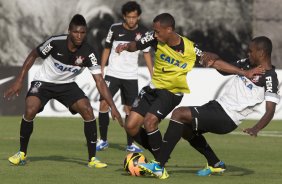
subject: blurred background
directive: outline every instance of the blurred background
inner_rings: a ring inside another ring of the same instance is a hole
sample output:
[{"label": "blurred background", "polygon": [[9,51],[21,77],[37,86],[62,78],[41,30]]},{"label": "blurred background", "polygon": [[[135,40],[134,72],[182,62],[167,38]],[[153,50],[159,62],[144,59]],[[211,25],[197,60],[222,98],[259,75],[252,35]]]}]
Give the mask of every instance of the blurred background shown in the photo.
[{"label": "blurred background", "polygon": [[[160,13],[167,12],[171,13],[176,19],[176,31],[180,34],[187,37],[197,43],[204,51],[212,51],[218,54],[227,61],[231,61],[246,57],[247,44],[252,37],[264,35],[270,38],[273,43],[273,47],[272,62],[278,69],[282,69],[282,62],[279,61],[282,56],[282,39],[281,35],[282,29],[282,0],[192,0],[136,0],[141,6],[143,12],[141,16],[141,23],[147,27],[151,28],[153,18]],[[88,30],[87,40],[95,49],[96,55],[100,58],[105,38],[109,28],[113,23],[122,21],[121,6],[128,0],[8,0],[0,0],[0,28],[1,32],[0,37],[1,44],[0,51],[0,93],[1,95],[18,72],[29,52],[35,47],[50,36],[58,34],[67,33],[68,24],[73,15],[77,13],[84,15],[88,23],[89,31]],[[0,104],[0,114],[7,114],[8,108],[2,108],[8,105],[12,108],[23,109],[23,103],[26,89],[24,89],[18,105],[14,106],[7,104],[1,97]],[[20,112],[13,111],[12,115]],[[143,64],[141,56],[140,64]]]},{"label": "blurred background", "polygon": [[[247,45],[251,38],[256,36],[263,35],[268,36],[273,42],[273,56],[272,61],[277,68],[282,68],[281,58],[282,40],[281,34],[282,30],[282,0],[185,0],[179,0],[175,1],[167,0],[137,0],[141,5],[143,12],[141,16],[141,23],[150,28],[153,18],[158,14],[164,12],[169,12],[175,17],[176,21],[177,32],[189,38],[200,45],[203,50],[213,51],[217,53],[226,60],[232,60],[245,57]],[[25,58],[31,49],[35,47],[45,39],[52,35],[57,34],[67,33],[68,24],[72,16],[76,13],[84,15],[87,20],[90,30],[89,29],[88,41],[95,47],[97,56],[101,54],[105,37],[111,24],[122,20],[121,10],[121,5],[128,1],[124,0],[8,0],[0,0],[0,28],[1,32],[0,37],[1,44],[0,53],[0,66],[15,65],[22,65]]]}]

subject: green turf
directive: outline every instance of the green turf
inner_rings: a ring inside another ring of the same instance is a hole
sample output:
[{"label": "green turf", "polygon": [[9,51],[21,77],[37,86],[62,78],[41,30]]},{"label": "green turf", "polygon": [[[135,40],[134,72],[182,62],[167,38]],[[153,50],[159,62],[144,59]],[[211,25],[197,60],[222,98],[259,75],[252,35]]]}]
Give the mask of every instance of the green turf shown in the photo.
[{"label": "green turf", "polygon": [[[203,167],[205,163],[205,159],[190,147],[185,141],[181,140],[176,147],[166,167],[171,177],[166,180],[160,180],[149,176],[143,177],[134,177],[127,175],[123,169],[123,161],[126,154],[125,149],[125,144],[126,140],[124,131],[119,126],[117,122],[111,122],[108,133],[110,146],[107,150],[97,153],[97,157],[102,161],[108,163],[108,168],[103,169],[87,168],[87,150],[83,130],[83,124],[80,118],[36,118],[34,129],[29,146],[28,155],[29,161],[27,165],[23,166],[11,166],[6,159],[17,151],[19,144],[19,130],[21,117],[0,117],[0,184],[31,184],[49,183],[52,184],[109,184],[113,183],[118,184],[143,184],[147,182],[156,183],[162,183],[193,184],[195,183],[208,184],[214,183],[219,184],[269,184],[278,184],[282,183],[282,121],[274,121],[265,129],[267,133],[277,135],[276,137],[270,136],[260,136],[256,138],[248,136],[231,134],[225,135],[219,135],[207,134],[206,136],[210,144],[218,154],[221,159],[225,161],[228,171],[222,175],[203,177],[196,176],[195,172]],[[167,125],[167,121],[163,121],[160,126],[163,133]],[[249,121],[243,123],[242,127],[249,127],[253,122]],[[152,157],[148,151],[143,154],[150,160]],[[236,132],[241,132],[239,128]]]}]

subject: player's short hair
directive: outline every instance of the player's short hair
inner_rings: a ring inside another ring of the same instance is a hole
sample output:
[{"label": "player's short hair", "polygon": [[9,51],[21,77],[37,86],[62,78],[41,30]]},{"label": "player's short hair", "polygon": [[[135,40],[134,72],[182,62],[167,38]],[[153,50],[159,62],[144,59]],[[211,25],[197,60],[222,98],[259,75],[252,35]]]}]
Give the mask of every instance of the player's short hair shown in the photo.
[{"label": "player's short hair", "polygon": [[78,14],[77,14],[73,16],[69,24],[69,31],[73,25],[78,26],[83,26],[87,27],[86,21],[84,17],[82,15]]},{"label": "player's short hair", "polygon": [[256,37],[252,39],[252,42],[255,43],[255,44],[258,49],[262,49],[267,55],[268,56],[270,57],[272,52],[272,42],[268,37],[264,36],[258,36],[260,37]]},{"label": "player's short hair", "polygon": [[139,17],[140,14],[141,16],[142,11],[140,6],[137,2],[133,1],[129,1],[123,5],[121,11],[122,11],[122,15],[126,15],[128,13],[135,11],[137,11]]},{"label": "player's short hair", "polygon": [[154,18],[153,22],[155,22],[153,23],[160,22],[160,26],[161,25],[165,27],[172,27],[173,30],[175,30],[175,20],[173,16],[171,14],[167,13],[163,13],[158,15]]}]

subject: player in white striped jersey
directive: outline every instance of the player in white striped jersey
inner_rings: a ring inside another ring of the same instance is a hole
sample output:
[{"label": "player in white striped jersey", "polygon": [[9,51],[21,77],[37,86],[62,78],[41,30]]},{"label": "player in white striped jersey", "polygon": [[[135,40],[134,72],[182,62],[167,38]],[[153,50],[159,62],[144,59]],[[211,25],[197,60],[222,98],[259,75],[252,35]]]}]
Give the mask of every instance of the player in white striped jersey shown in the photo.
[{"label": "player in white striped jersey", "polygon": [[[113,97],[120,89],[121,100],[126,115],[125,119],[127,119],[134,100],[138,95],[138,57],[140,51],[130,52],[116,53],[115,50],[118,44],[128,43],[131,41],[137,41],[148,33],[146,28],[138,23],[142,11],[140,5],[134,1],[129,1],[122,6],[122,13],[124,20],[124,22],[113,24],[110,28],[106,39],[104,51],[103,49],[101,64],[102,72],[104,74],[104,69],[108,60],[108,64],[106,72],[105,80]],[[104,99],[102,97],[100,103],[99,121],[100,139],[97,145],[97,150],[105,150],[109,145],[107,139],[107,135],[109,123],[109,107]],[[151,76],[152,75],[153,67],[151,56],[149,52],[149,46],[143,50],[144,58]],[[142,150],[138,146],[133,143],[133,138],[127,134],[127,145],[126,150],[132,152],[141,152]]]},{"label": "player in white striped jersey", "polygon": [[94,78],[97,87],[100,93],[111,107],[113,118],[117,118],[122,126],[122,119],[112,99],[112,97],[101,74],[101,69],[97,62],[95,55],[91,46],[86,43],[85,39],[87,28],[86,21],[82,15],[76,14],[71,20],[69,26],[69,33],[65,35],[53,36],[41,44],[35,49],[33,49],[26,59],[20,72],[14,83],[4,92],[4,97],[9,99],[13,95],[18,94],[22,87],[22,81],[38,57],[44,58],[42,66],[35,76],[26,97],[26,107],[25,112],[22,118],[20,133],[20,148],[19,152],[9,158],[10,163],[17,165],[25,164],[29,139],[33,130],[33,120],[38,112],[42,111],[47,102],[51,99],[56,99],[68,108],[72,114],[79,113],[84,121],[84,131],[87,143],[89,160],[88,167],[102,168],[108,166],[95,158],[96,152],[97,131],[96,124],[96,120],[91,106],[89,100],[74,81],[74,78],[82,72],[87,67]]},{"label": "player in white striped jersey", "polygon": [[271,63],[272,44],[270,39],[264,36],[253,38],[249,45],[248,59],[243,59],[236,62],[235,65],[245,70],[259,66],[264,68],[265,72],[256,75],[249,79],[243,76],[235,75],[231,83],[223,87],[223,94],[215,100],[213,100],[201,106],[193,107],[180,107],[174,110],[164,137],[160,153],[156,161],[158,162],[157,167],[163,168],[175,146],[182,136],[185,139],[208,160],[207,167],[197,172],[198,176],[206,176],[215,173],[225,172],[225,163],[220,160],[213,151],[202,134],[209,132],[217,134],[225,134],[235,130],[240,123],[253,111],[254,107],[265,101],[265,112],[259,121],[252,127],[242,130],[246,133],[252,136],[257,136],[258,132],[266,126],[272,119],[274,115],[276,106],[280,100],[278,89],[278,80],[275,68]]}]

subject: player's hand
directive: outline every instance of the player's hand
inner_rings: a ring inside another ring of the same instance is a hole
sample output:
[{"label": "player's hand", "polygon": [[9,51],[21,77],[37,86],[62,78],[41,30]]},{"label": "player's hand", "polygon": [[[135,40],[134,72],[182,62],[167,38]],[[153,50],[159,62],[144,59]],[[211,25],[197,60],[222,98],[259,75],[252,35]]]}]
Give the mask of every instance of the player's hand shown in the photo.
[{"label": "player's hand", "polygon": [[257,135],[259,131],[259,130],[253,127],[254,128],[249,128],[243,129],[243,133],[244,132],[250,135],[251,136],[257,137]]},{"label": "player's hand", "polygon": [[249,70],[246,70],[246,72],[245,76],[250,79],[251,79],[256,75],[264,74],[265,72],[265,68],[260,65],[256,67]]},{"label": "player's hand", "polygon": [[111,111],[112,119],[115,120],[117,119],[121,127],[125,126],[124,125],[123,119],[122,119],[120,114],[118,110],[116,108],[112,108]]},{"label": "player's hand", "polygon": [[115,50],[117,53],[121,53],[123,51],[128,49],[128,44],[126,43],[122,44],[124,43],[119,43],[121,44],[118,44]]},{"label": "player's hand", "polygon": [[200,60],[200,64],[204,66],[205,67],[211,67],[217,59],[220,59],[218,55],[214,53],[208,52],[202,52],[201,58]]},{"label": "player's hand", "polygon": [[9,101],[11,97],[15,95],[18,96],[19,96],[19,93],[22,88],[22,84],[23,85],[21,82],[17,81],[15,81],[4,93],[4,98],[8,99]]}]

